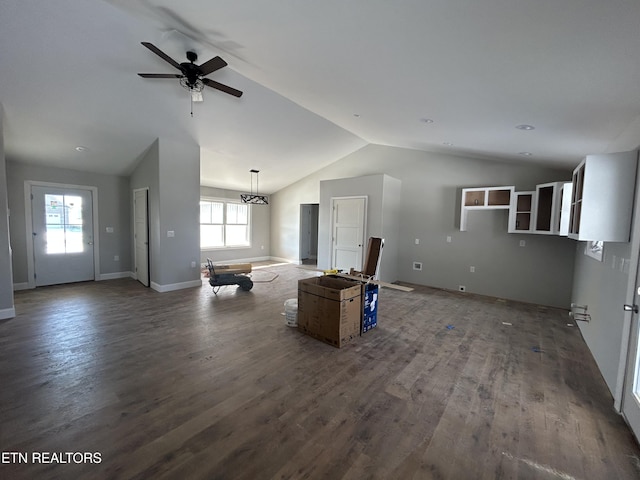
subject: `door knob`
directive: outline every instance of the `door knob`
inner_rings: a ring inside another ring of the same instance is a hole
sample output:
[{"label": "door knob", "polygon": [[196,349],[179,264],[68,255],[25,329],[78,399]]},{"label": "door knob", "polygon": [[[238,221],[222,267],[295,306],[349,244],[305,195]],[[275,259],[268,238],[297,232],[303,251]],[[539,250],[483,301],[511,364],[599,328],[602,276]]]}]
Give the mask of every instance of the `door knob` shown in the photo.
[{"label": "door knob", "polygon": [[636,314],[638,314],[640,310],[638,306],[639,305],[634,304],[632,305],[628,304],[624,304],[623,308],[624,308],[625,311],[631,311]]}]

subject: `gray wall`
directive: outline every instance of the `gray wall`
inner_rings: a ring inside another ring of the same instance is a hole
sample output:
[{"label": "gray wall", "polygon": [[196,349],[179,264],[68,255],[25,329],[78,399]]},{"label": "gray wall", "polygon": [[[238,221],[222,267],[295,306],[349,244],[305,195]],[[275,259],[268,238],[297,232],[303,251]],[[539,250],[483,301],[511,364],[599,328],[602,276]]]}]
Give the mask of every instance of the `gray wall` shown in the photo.
[{"label": "gray wall", "polygon": [[[251,237],[251,246],[247,248],[213,249],[201,251],[200,259],[201,263],[205,263],[208,257],[217,263],[235,261],[252,261],[268,259],[270,248],[270,216],[271,209],[270,205],[250,205]],[[239,200],[241,192],[204,186],[200,186],[200,196],[218,199]]]},{"label": "gray wall", "polygon": [[629,276],[629,260],[631,256],[631,243],[605,243],[602,263],[584,254],[586,242],[578,242],[575,252],[575,266],[572,301],[579,305],[587,305],[591,319],[589,323],[577,322],[584,338],[591,351],[608,386],[612,393],[616,391],[621,345],[623,338],[624,314],[622,307],[625,301]]},{"label": "gray wall", "polygon": [[[399,279],[399,257],[400,253],[398,247],[400,244],[400,222],[402,183],[400,180],[385,175],[383,179],[383,188],[382,211],[383,235],[385,243],[379,269],[381,273],[380,279],[388,279],[391,283]],[[389,246],[393,248],[386,248]]]},{"label": "gray wall", "polygon": [[[153,143],[139,161],[130,178],[128,198],[132,209],[133,189],[149,188],[149,204],[150,276],[152,288],[161,291],[194,286],[200,283],[199,246],[199,195],[200,149],[195,143],[169,138],[160,138]],[[168,236],[169,231],[175,232],[173,237]],[[130,239],[130,249],[134,246]],[[190,266],[195,261],[195,267]]]},{"label": "gray wall", "polygon": [[4,151],[4,135],[3,131],[4,111],[0,104],[0,319],[9,318],[15,316],[13,297],[11,251],[9,228],[9,212],[7,184],[6,161]]},{"label": "gray wall", "polygon": [[[34,165],[8,160],[7,165],[9,204],[12,213],[10,219],[11,242],[13,250],[13,284],[23,284],[28,283],[25,212],[29,205],[25,205],[24,190],[26,180],[65,184],[98,187],[98,222],[100,258],[100,269],[96,276],[131,271],[130,229],[130,206],[128,200],[128,179],[124,177]],[[107,226],[115,228],[113,233],[106,233]],[[115,255],[119,255],[120,261],[113,260]]]},{"label": "gray wall", "polygon": [[327,269],[331,267],[331,198],[349,196],[367,196],[367,211],[365,239],[373,236],[386,239],[381,262],[379,267],[380,279],[389,282],[398,280],[398,249],[399,239],[398,226],[401,185],[400,181],[387,175],[376,174],[358,177],[320,181],[320,195],[318,241],[318,269]]},{"label": "gray wall", "polygon": [[[161,250],[162,258],[160,270],[160,285],[200,281],[199,216],[200,157],[200,147],[194,142],[160,138],[160,226]],[[175,237],[169,238],[165,233],[170,230],[175,231]],[[191,267],[192,262],[196,263],[196,267]]]},{"label": "gray wall", "polygon": [[[571,301],[575,242],[565,238],[541,235],[507,234],[507,212],[472,212],[469,216],[469,227],[467,232],[459,232],[460,195],[462,187],[512,185],[521,191],[534,189],[536,184],[571,179],[571,171],[516,165],[504,162],[483,161],[445,154],[373,145],[369,145],[272,195],[271,256],[294,260],[298,258],[299,203],[316,203],[319,199],[319,182],[323,180],[378,174],[387,174],[400,180],[402,184],[398,233],[398,278],[404,281],[450,289],[463,285],[471,292],[539,304],[568,308]],[[423,271],[412,271],[412,261],[423,262]],[[518,246],[521,239],[526,241],[526,247]],[[470,266],[476,266],[476,273],[470,273]],[[447,235],[452,237],[452,243],[445,242]]]},{"label": "gray wall", "polygon": [[[139,189],[148,188],[148,213],[149,257],[149,275],[150,281],[158,283],[159,279],[158,274],[161,262],[160,247],[160,221],[159,180],[159,140],[156,140],[141,157],[130,177],[130,192],[127,197],[130,199],[131,209],[133,209],[133,191]],[[135,241],[132,234],[130,236],[130,247],[132,252],[135,252]],[[134,216],[132,213],[130,224],[131,233],[134,231]],[[134,259],[132,254],[132,263],[131,268],[135,271]]]}]

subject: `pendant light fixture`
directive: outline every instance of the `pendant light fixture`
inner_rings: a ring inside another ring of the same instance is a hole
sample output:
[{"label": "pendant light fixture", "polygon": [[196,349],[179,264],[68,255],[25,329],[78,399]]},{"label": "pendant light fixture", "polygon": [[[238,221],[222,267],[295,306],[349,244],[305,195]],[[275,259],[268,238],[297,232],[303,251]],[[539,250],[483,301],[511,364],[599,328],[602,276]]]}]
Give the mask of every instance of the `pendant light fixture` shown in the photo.
[{"label": "pendant light fixture", "polygon": [[[250,170],[251,176],[251,194],[241,194],[240,196],[243,203],[262,205],[268,205],[268,197],[264,195],[258,195],[258,180],[259,170],[252,169]],[[256,180],[256,191],[254,195],[253,191],[253,178],[255,174]]]}]

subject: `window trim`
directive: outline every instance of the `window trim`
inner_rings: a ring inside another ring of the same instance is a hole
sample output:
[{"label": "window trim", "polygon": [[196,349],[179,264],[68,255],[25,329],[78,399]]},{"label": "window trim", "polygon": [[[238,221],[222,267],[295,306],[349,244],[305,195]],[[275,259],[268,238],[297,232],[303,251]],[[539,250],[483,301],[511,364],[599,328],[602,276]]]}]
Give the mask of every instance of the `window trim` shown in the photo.
[{"label": "window trim", "polygon": [[[200,246],[200,251],[229,250],[247,249],[252,247],[252,222],[251,205],[245,204],[238,200],[225,198],[202,196],[201,195],[198,202],[212,202],[221,203],[224,205],[223,210],[223,224],[208,224],[199,223],[199,225],[223,225],[223,233],[225,242],[226,244],[227,210],[227,204],[247,205],[247,221],[246,225],[248,230],[247,234],[248,244],[246,245],[235,245],[213,246],[205,246],[207,247]],[[232,225],[239,225],[237,224],[229,224]]]}]

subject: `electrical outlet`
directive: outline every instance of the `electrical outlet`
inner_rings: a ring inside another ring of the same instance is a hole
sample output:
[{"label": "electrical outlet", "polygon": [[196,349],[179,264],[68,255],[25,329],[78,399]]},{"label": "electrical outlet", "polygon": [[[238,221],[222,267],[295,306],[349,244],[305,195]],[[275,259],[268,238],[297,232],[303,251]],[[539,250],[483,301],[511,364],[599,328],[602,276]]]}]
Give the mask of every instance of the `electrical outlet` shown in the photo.
[{"label": "electrical outlet", "polygon": [[171,230],[169,231],[167,231],[167,237],[175,237],[175,231]]},{"label": "electrical outlet", "polygon": [[114,257],[114,261],[119,261],[119,255],[115,255]]},{"label": "electrical outlet", "polygon": [[446,242],[448,243],[452,243],[452,238],[451,236],[447,236],[446,238]]},{"label": "electrical outlet", "polygon": [[196,262],[194,261],[191,262],[191,267],[194,268],[196,267]]},{"label": "electrical outlet", "polygon": [[417,237],[415,240],[415,244],[418,245],[419,245],[420,241]]},{"label": "electrical outlet", "polygon": [[475,266],[470,266],[470,272],[473,273],[475,272]]},{"label": "electrical outlet", "polygon": [[462,285],[459,285],[458,288],[459,291],[462,292],[466,292],[466,286]]},{"label": "electrical outlet", "polygon": [[526,245],[526,241],[524,240],[520,240],[519,245],[521,247],[525,247]]}]

